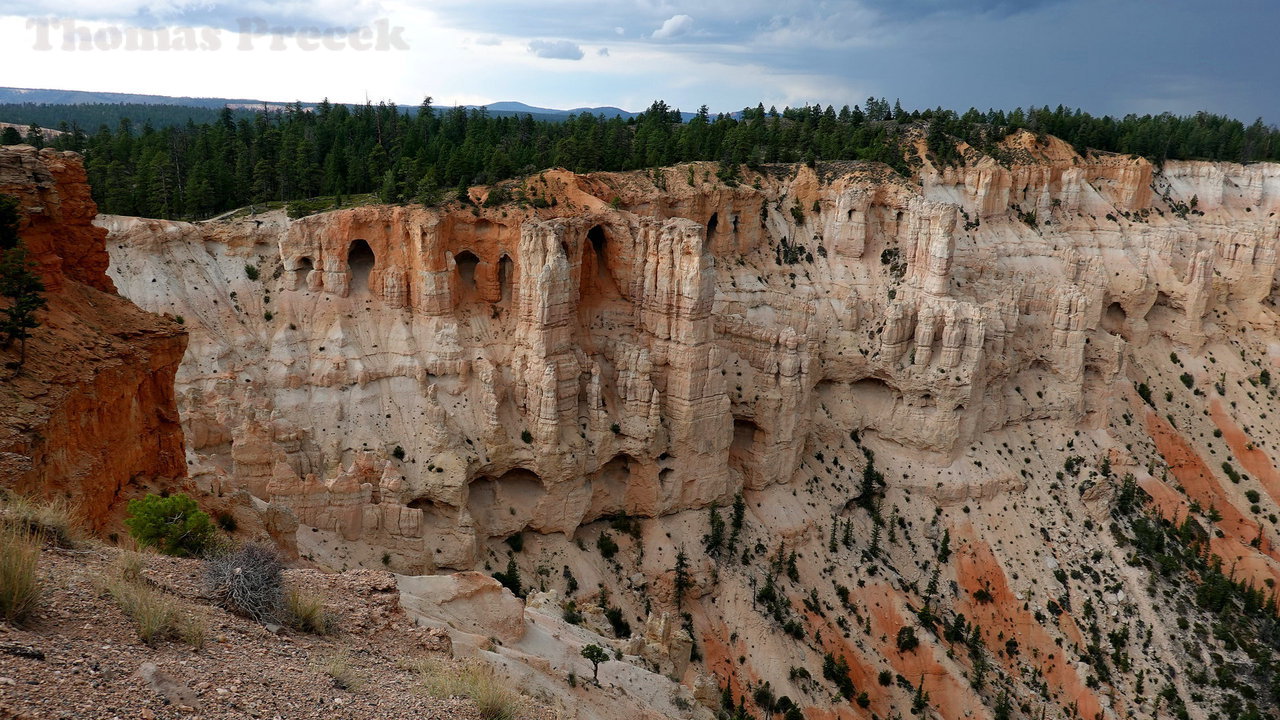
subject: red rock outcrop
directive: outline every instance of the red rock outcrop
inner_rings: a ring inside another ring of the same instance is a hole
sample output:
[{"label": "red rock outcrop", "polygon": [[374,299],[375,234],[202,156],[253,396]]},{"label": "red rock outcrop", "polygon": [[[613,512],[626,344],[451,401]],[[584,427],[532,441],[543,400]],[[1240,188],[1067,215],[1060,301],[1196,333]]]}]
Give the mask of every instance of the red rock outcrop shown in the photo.
[{"label": "red rock outcrop", "polygon": [[[118,295],[106,271],[109,259],[105,246],[106,232],[91,223],[97,212],[78,155],[17,145],[0,149],[0,193],[18,196],[23,217],[19,231],[46,286],[48,306],[39,316],[41,323],[28,342],[26,364],[17,375],[0,379],[0,483],[24,493],[67,496],[79,504],[95,528],[105,523],[127,484],[185,477],[184,443],[174,395],[174,377],[186,347],[186,333],[179,324],[144,311]],[[16,359],[17,347],[0,354],[5,362]]]}]

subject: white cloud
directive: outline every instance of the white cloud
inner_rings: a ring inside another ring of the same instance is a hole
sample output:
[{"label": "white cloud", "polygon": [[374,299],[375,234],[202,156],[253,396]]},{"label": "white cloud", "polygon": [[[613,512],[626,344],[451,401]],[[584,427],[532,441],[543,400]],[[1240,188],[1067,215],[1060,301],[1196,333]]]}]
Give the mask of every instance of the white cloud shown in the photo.
[{"label": "white cloud", "polygon": [[583,59],[584,53],[580,46],[567,40],[533,40],[528,45],[529,51],[540,58],[574,60]]},{"label": "white cloud", "polygon": [[690,16],[686,14],[679,14],[671,17],[664,21],[661,27],[653,32],[651,36],[654,39],[669,39],[689,34],[692,30],[694,23],[694,19]]},{"label": "white cloud", "polygon": [[603,57],[609,57],[610,53],[608,47],[602,47],[597,51],[597,55]]}]

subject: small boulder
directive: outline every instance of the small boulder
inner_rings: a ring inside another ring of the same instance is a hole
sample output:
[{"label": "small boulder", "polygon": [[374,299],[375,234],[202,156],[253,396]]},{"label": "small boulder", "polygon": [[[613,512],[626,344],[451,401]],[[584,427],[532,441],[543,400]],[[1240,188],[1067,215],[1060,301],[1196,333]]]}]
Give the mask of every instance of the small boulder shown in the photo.
[{"label": "small boulder", "polygon": [[399,576],[398,581],[403,609],[415,615],[441,621],[458,630],[486,637],[493,637],[504,643],[518,642],[525,634],[524,603],[492,577],[478,572],[463,572],[450,575],[420,576]]},{"label": "small boulder", "polygon": [[181,707],[187,707],[198,709],[200,705],[197,695],[191,688],[176,678],[162,671],[153,662],[145,662],[140,666],[139,674],[151,687],[158,694],[169,704]]}]

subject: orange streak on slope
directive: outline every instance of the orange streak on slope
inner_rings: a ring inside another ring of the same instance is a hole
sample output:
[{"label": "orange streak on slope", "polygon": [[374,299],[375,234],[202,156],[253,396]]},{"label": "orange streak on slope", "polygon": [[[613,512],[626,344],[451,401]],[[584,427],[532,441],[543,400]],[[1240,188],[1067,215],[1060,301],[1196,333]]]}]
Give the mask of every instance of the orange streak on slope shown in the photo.
[{"label": "orange streak on slope", "polygon": [[946,653],[926,630],[916,629],[919,647],[911,652],[898,651],[896,638],[899,631],[907,623],[903,616],[901,603],[905,598],[891,587],[877,584],[868,586],[859,591],[871,614],[873,637],[885,636],[879,651],[897,672],[913,684],[919,684],[923,678],[924,689],[929,695],[929,704],[946,720],[960,720],[964,718],[990,718],[982,701],[966,682],[962,682],[939,662],[938,655]]},{"label": "orange streak on slope", "polygon": [[[1211,534],[1209,548],[1211,553],[1222,558],[1226,572],[1231,573],[1231,568],[1235,567],[1235,576],[1253,580],[1255,585],[1260,585],[1268,576],[1280,584],[1280,569],[1275,562],[1255,549],[1229,536],[1220,538]],[[1147,477],[1139,482],[1140,487],[1152,497],[1154,506],[1160,515],[1176,525],[1186,518],[1190,511],[1188,500],[1159,479]]]},{"label": "orange streak on slope", "polygon": [[[856,718],[861,711],[863,717],[869,717],[870,711],[885,716],[892,710],[882,688],[878,685],[877,672],[868,660],[857,647],[845,641],[842,630],[828,619],[809,611],[805,611],[811,627],[821,627],[823,651],[837,658],[843,658],[850,668],[850,677],[859,692],[866,692],[871,703],[867,711],[857,707],[857,712],[850,711]],[[836,613],[843,612],[837,608]],[[855,625],[854,632],[858,631]]]},{"label": "orange streak on slope", "polygon": [[[961,542],[956,553],[957,577],[964,592],[956,607],[975,623],[981,625],[987,648],[1012,671],[1017,662],[994,651],[1003,648],[1003,642],[997,638],[1003,630],[1004,639],[1015,638],[1019,645],[1019,657],[1031,664],[1037,663],[1045,680],[1061,693],[1066,703],[1075,702],[1080,718],[1093,718],[1102,712],[1102,706],[1096,696],[1089,690],[1051,637],[1016,597],[1010,588],[1005,572],[986,542],[976,538],[972,526],[963,526],[955,534]],[[994,598],[991,603],[979,604],[973,598],[973,594],[985,586]],[[1038,657],[1031,652],[1038,649]]]},{"label": "orange streak on slope", "polygon": [[[1148,431],[1159,451],[1189,497],[1199,502],[1206,509],[1211,506],[1218,510],[1223,519],[1216,525],[1225,533],[1223,538],[1211,537],[1210,550],[1223,559],[1226,567],[1236,566],[1237,575],[1258,585],[1268,578],[1280,578],[1280,567],[1276,563],[1275,549],[1264,535],[1259,549],[1254,549],[1249,543],[1260,535],[1259,525],[1239,511],[1231,502],[1201,457],[1167,421],[1149,410],[1146,417]],[[1165,516],[1176,521],[1179,516]]]},{"label": "orange streak on slope", "polygon": [[[735,700],[746,693],[746,685],[758,682],[758,678],[746,667],[737,664],[735,659],[737,655],[746,653],[735,653],[728,641],[730,631],[725,623],[708,619],[709,631],[701,634],[700,639],[705,668],[729,686]],[[746,674],[745,683],[740,674]]]},{"label": "orange streak on slope", "polygon": [[1258,448],[1248,449],[1249,439],[1225,410],[1220,400],[1215,398],[1210,404],[1210,415],[1234,455],[1249,474],[1258,479],[1267,493],[1275,502],[1280,503],[1280,477],[1267,453]]}]

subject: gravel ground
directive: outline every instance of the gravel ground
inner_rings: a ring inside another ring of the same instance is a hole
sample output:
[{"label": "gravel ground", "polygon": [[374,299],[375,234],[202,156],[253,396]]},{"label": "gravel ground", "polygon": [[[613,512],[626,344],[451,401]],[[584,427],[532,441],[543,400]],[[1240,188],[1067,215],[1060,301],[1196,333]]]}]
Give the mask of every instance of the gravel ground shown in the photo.
[{"label": "gravel ground", "polygon": [[[419,658],[448,658],[448,640],[412,624],[400,609],[392,574],[361,569],[332,575],[310,570],[288,570],[285,582],[325,596],[327,609],[337,616],[337,634],[316,636],[285,630],[277,634],[262,625],[215,607],[202,595],[201,562],[147,554],[143,580],[176,599],[187,612],[203,620],[207,637],[201,649],[179,641],[161,641],[153,648],[140,641],[133,624],[110,595],[100,590],[102,579],[117,571],[118,549],[94,544],[74,551],[45,547],[39,567],[47,589],[42,609],[31,626],[19,629],[0,623],[0,718],[46,719],[309,718],[350,718],[479,719],[480,713],[469,698],[434,699],[424,691],[419,676],[402,664]],[[340,689],[327,669],[336,657],[349,668],[354,681],[351,688]],[[520,718],[540,720],[556,717],[546,708],[523,696]]]}]

